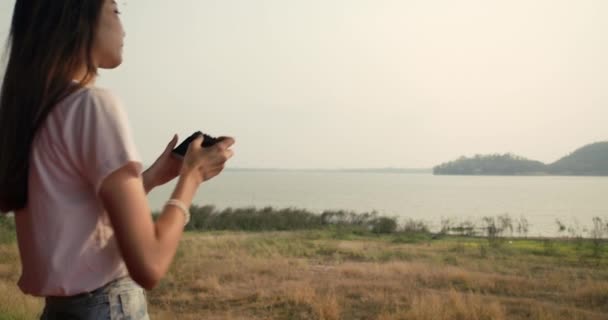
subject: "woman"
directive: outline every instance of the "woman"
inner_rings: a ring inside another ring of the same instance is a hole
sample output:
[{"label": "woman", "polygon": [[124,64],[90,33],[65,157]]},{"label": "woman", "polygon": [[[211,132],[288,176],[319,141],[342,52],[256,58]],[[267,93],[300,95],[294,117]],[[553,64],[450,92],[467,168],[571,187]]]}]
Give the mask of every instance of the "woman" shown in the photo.
[{"label": "woman", "polygon": [[[95,87],[97,68],[112,69],[121,65],[124,34],[116,2],[111,0],[60,0],[48,1],[16,0],[11,28],[8,62],[0,96],[0,212],[14,211],[22,269],[18,285],[24,293],[46,298],[42,319],[148,319],[144,289],[150,290],[155,287],[168,270],[189,217],[188,207],[200,184],[219,174],[233,153],[230,148],[235,141],[228,137],[211,148],[201,148],[202,137],[197,138],[190,146],[183,160],[176,159],[170,154],[178,139],[175,135],[162,154],[148,170],[141,172],[141,160],[132,139],[127,117],[119,100],[109,91]],[[151,217],[146,192],[177,177],[178,181],[159,218],[154,222]]]}]

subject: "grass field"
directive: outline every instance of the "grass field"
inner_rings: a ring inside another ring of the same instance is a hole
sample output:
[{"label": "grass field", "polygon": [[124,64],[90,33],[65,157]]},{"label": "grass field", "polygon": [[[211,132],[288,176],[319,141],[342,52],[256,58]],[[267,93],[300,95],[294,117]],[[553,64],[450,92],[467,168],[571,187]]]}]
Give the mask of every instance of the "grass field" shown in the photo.
[{"label": "grass field", "polygon": [[[445,236],[433,240],[429,234],[398,233],[386,235],[360,234],[338,229],[274,232],[187,232],[170,271],[155,290],[148,292],[151,319],[436,319],[564,319],[608,319],[608,258],[601,243],[599,251],[590,239],[577,241],[505,239],[490,242],[485,238]],[[0,319],[36,319],[42,306],[41,300],[22,295],[15,285],[20,269],[16,243],[7,242],[0,245]]]}]

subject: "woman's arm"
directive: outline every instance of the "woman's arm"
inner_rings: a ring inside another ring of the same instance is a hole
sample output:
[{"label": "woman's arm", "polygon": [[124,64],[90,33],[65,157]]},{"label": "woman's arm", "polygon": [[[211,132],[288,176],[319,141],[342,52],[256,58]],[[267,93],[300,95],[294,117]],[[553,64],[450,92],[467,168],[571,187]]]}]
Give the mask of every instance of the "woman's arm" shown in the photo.
[{"label": "woman's arm", "polygon": [[[117,242],[128,270],[132,279],[147,290],[153,289],[168,270],[174,256],[184,228],[185,218],[179,208],[172,206],[165,206],[159,218],[154,222],[151,215],[142,178],[138,173],[138,168],[136,162],[130,162],[105,178],[101,184],[99,194],[113,226]],[[223,169],[226,161],[233,156],[233,152],[230,148],[234,143],[234,139],[228,137],[214,146],[207,148],[201,148],[204,137],[200,136],[192,142],[184,158],[177,183],[173,192],[171,198],[180,200],[189,207],[200,184],[218,175]]]},{"label": "woman's arm", "polygon": [[[143,185],[142,179],[138,174],[135,166],[128,164],[110,175],[104,181],[100,190],[100,196],[108,213],[114,229],[116,238],[126,265],[133,280],[143,287],[148,290],[154,288],[167,271],[173,258],[182,235],[185,221],[182,212],[175,206],[166,206],[155,224],[152,218]],[[180,176],[172,197],[180,200],[189,206],[200,183],[194,175],[185,174]]]}]

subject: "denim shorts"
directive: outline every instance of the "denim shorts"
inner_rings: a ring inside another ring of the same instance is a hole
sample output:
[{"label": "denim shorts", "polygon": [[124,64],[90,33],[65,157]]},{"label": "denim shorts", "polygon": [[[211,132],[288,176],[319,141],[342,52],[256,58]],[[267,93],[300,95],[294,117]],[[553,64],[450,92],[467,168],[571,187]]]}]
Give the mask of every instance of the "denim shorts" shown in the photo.
[{"label": "denim shorts", "polygon": [[135,283],[131,278],[127,276],[115,280],[91,292],[68,297],[45,297],[45,306],[40,320],[134,320],[149,320],[145,290]]}]

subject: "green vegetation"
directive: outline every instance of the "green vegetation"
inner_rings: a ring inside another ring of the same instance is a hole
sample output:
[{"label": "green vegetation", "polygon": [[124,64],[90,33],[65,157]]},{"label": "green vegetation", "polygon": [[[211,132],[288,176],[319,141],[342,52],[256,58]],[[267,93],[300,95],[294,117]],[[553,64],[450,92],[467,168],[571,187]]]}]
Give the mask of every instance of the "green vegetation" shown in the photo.
[{"label": "green vegetation", "polygon": [[213,206],[195,206],[191,207],[191,223],[186,227],[186,231],[217,232],[230,231],[261,232],[284,231],[308,231],[310,236],[317,234],[341,240],[354,240],[374,237],[385,239],[392,243],[401,244],[429,243],[442,239],[453,241],[462,252],[465,244],[478,246],[481,255],[486,255],[488,251],[514,247],[513,242],[526,244],[523,249],[530,254],[539,254],[551,256],[571,256],[575,254],[579,260],[594,260],[603,259],[607,249],[608,227],[608,220],[593,216],[591,228],[583,228],[578,223],[568,226],[556,219],[556,233],[559,237],[540,239],[528,239],[529,223],[525,217],[514,218],[508,214],[481,217],[478,221],[468,220],[443,219],[439,230],[433,231],[425,222],[409,218],[401,220],[394,217],[379,216],[376,212],[358,213],[344,210],[328,211],[317,214],[303,209],[266,207],[259,209],[254,207],[218,210]]},{"label": "green vegetation", "polygon": [[0,244],[13,242],[16,236],[15,229],[14,219],[11,217],[5,216],[7,215],[0,214]]},{"label": "green vegetation", "polygon": [[[400,219],[396,217],[379,216],[376,211],[359,213],[345,210],[326,210],[319,214],[305,209],[293,208],[254,207],[218,209],[211,205],[201,206],[194,205],[190,208],[191,216],[190,222],[186,227],[186,231],[243,231],[247,232],[319,230],[331,232],[337,238],[351,238],[359,236],[371,236],[394,235],[398,236],[396,241],[404,242],[435,239],[452,236],[468,238],[485,238],[489,245],[495,247],[507,240],[517,238],[527,238],[530,226],[525,217],[514,218],[508,214],[481,217],[476,221],[468,219],[460,220],[451,218],[441,219],[440,227],[434,230],[424,221],[408,218]],[[559,220],[555,220],[558,238],[576,242],[587,240],[596,247],[603,246],[608,234],[608,218],[592,217],[590,228],[583,227],[577,222],[572,225],[567,225]],[[12,216],[0,215],[0,243],[13,243],[15,239],[15,222]],[[153,219],[157,218],[160,212],[153,212]]]},{"label": "green vegetation", "polygon": [[439,175],[549,175],[585,175],[604,176],[608,175],[608,142],[599,142],[582,147],[569,155],[551,164],[545,164],[539,161],[531,160],[511,154],[477,155],[470,158],[462,157],[454,161],[444,163],[433,168],[433,173]]},{"label": "green vegetation", "polygon": [[510,154],[497,155],[477,155],[471,158],[462,157],[457,160],[436,166],[433,170],[433,174],[475,175],[509,175],[542,174],[545,170],[545,166],[542,162],[530,160]]},{"label": "green vegetation", "polygon": [[[377,234],[392,233],[400,231],[396,218],[382,217],[375,212],[357,213],[343,210],[327,211],[317,214],[304,209],[290,208],[277,209],[272,207],[266,207],[259,209],[254,207],[240,208],[227,208],[219,211],[213,206],[199,206],[193,205],[190,210],[191,214],[191,221],[187,227],[188,231],[195,230],[204,231],[219,230],[248,231],[286,231],[293,230],[340,229],[362,234],[367,233],[373,233]],[[154,217],[158,216],[159,212],[155,212]]]}]

